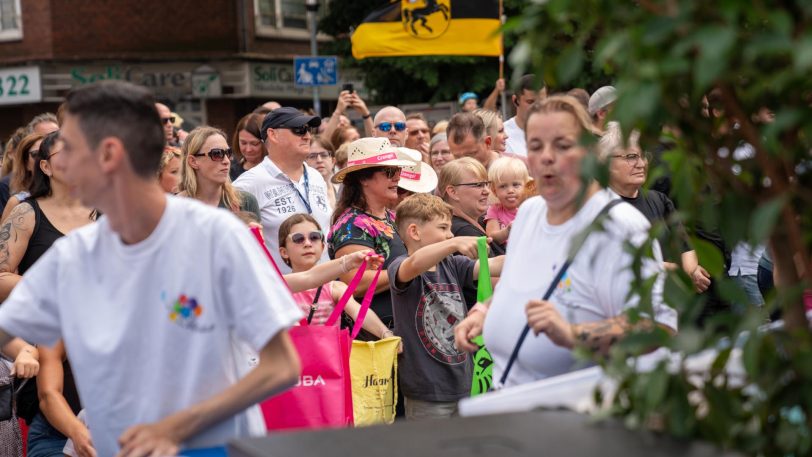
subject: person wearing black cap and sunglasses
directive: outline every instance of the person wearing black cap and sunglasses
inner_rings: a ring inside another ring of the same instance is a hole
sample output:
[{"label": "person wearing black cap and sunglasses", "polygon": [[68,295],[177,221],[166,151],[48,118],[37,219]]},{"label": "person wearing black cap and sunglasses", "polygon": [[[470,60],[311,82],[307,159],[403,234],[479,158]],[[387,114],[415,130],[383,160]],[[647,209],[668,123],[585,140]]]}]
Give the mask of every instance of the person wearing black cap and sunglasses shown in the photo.
[{"label": "person wearing black cap and sunglasses", "polygon": [[[259,165],[243,173],[233,184],[236,188],[254,195],[258,201],[265,240],[277,264],[284,274],[291,271],[282,261],[277,244],[277,234],[279,227],[284,220],[296,213],[306,213],[312,216],[323,226],[328,226],[332,209],[327,196],[327,185],[319,172],[305,163],[310,151],[310,142],[321,122],[320,118],[303,114],[293,107],[281,107],[265,115],[260,132],[268,154]],[[322,260],[330,260],[325,251]]]}]

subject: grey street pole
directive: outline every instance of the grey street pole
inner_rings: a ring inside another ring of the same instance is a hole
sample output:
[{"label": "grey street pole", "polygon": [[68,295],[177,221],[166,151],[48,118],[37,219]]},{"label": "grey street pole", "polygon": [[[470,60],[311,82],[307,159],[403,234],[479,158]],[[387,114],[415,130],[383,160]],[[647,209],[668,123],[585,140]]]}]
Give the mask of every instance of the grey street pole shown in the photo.
[{"label": "grey street pole", "polygon": [[[318,0],[306,0],[306,6],[309,23],[311,46],[311,55],[314,57],[318,56],[317,41],[317,14],[319,7]],[[317,116],[321,116],[321,106],[319,92],[319,86],[315,85],[312,87],[313,95],[313,108]]]}]

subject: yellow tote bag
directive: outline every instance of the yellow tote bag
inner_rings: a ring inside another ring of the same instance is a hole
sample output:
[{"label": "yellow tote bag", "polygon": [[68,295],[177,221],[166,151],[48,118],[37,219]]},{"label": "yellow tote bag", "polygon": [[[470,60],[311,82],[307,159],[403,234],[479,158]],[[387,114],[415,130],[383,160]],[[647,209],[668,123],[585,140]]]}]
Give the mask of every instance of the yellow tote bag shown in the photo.
[{"label": "yellow tote bag", "polygon": [[397,399],[397,353],[401,338],[396,336],[376,341],[353,341],[350,356],[350,370],[352,382],[352,395],[354,418],[355,426],[363,426],[384,423],[390,424],[394,422]]}]

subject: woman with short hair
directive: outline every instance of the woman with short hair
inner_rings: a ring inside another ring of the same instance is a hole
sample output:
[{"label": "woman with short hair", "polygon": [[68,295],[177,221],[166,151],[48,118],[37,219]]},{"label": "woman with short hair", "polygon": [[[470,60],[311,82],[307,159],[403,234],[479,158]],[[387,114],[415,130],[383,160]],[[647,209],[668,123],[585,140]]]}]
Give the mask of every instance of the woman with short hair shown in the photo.
[{"label": "woman with short hair", "polygon": [[[441,198],[453,208],[452,226],[451,230],[454,236],[487,236],[482,219],[488,208],[490,192],[490,184],[485,167],[477,160],[470,157],[464,157],[452,161],[443,166],[439,175],[438,191]],[[491,255],[495,256],[505,254],[504,247],[497,243],[490,243]]]},{"label": "woman with short hair", "polygon": [[193,129],[187,137],[182,148],[182,154],[183,170],[179,195],[194,198],[212,206],[216,206],[227,209],[235,213],[246,212],[254,216],[256,221],[260,220],[259,208],[256,198],[247,192],[239,191],[233,187],[229,175],[230,166],[233,153],[227,142],[225,133],[213,127],[204,126]]}]

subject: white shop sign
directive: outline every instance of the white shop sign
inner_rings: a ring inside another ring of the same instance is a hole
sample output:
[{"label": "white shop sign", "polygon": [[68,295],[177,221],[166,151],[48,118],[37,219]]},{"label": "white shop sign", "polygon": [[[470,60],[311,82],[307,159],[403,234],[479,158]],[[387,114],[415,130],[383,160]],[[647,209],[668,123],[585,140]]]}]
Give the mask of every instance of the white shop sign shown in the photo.
[{"label": "white shop sign", "polygon": [[40,71],[39,67],[34,66],[32,67],[19,67],[0,69],[0,105],[11,105],[40,102],[42,98]]}]

